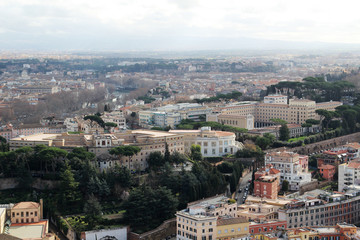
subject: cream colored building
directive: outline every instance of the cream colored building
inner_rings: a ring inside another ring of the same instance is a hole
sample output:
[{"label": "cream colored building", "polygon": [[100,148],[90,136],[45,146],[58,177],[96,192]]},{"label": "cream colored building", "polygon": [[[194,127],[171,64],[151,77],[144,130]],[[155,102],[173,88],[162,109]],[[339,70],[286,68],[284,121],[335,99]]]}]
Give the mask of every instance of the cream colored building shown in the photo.
[{"label": "cream colored building", "polygon": [[216,122],[218,122],[222,124],[240,128],[244,128],[250,130],[254,128],[254,116],[249,114],[250,115],[243,116],[239,115],[223,114],[221,114],[217,116]]},{"label": "cream colored building", "polygon": [[16,204],[15,204],[11,210],[11,223],[34,223],[39,222],[42,218],[42,213],[41,206],[39,203],[33,202],[21,202]]},{"label": "cream colored building", "polygon": [[234,154],[239,150],[243,148],[243,144],[235,140],[235,134],[231,132],[219,131],[212,131],[210,127],[203,127],[198,130],[170,130],[169,133],[179,134],[184,136],[184,144],[185,152],[190,152],[192,144],[201,146],[201,152],[204,157],[215,157],[222,156],[228,154]]},{"label": "cream colored building", "polygon": [[[213,240],[218,239],[218,220],[222,217],[230,219],[236,219],[236,215],[237,203],[222,195],[194,202],[188,204],[187,208],[176,213],[177,223],[177,240],[199,239]],[[224,222],[220,222],[221,238],[222,240],[225,235],[225,229],[230,229],[230,233],[234,235],[238,234],[242,236],[245,231],[245,227],[248,228],[248,223],[242,219],[243,220],[233,224]],[[231,231],[236,226],[237,233],[236,233]],[[224,225],[232,225],[231,227]],[[238,231],[239,227],[241,231]]]},{"label": "cream colored building", "polygon": [[[134,130],[123,133],[103,134],[70,134],[66,133],[58,134],[38,134],[10,139],[9,145],[10,143],[10,151],[25,146],[30,146],[32,147],[41,144],[48,146],[58,147],[70,151],[76,147],[84,147],[90,152],[94,153],[99,159],[97,165],[101,170],[115,166],[116,163],[122,166],[124,166],[134,171],[143,171],[148,167],[147,160],[151,152],[160,151],[163,155],[165,152],[165,143],[167,143],[170,153],[176,152],[184,153],[184,139],[182,134],[148,130]],[[131,158],[114,156],[109,155],[109,149],[119,146],[127,146],[125,145],[138,146],[141,150],[139,153]]]},{"label": "cream colored building", "polygon": [[[302,124],[308,119],[319,119],[319,116],[314,112],[318,109],[324,109],[330,111],[334,111],[337,106],[342,106],[341,102],[332,101],[321,103],[316,103],[315,101],[304,99],[290,99],[287,101],[287,96],[277,95],[265,96],[263,103],[253,102],[245,102],[233,103],[226,106],[214,108],[211,115],[218,114],[225,115],[231,115],[246,116],[253,115],[254,117],[255,127],[261,127],[269,125],[271,123],[271,119],[280,119],[284,120],[288,123],[297,124]],[[210,118],[214,120],[214,116]]]}]

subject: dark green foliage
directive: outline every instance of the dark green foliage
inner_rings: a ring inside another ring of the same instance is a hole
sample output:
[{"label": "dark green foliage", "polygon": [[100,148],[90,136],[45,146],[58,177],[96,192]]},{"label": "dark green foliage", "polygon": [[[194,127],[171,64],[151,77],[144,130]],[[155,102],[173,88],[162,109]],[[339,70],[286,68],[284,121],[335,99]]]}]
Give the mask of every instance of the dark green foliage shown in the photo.
[{"label": "dark green foliage", "polygon": [[[308,78],[304,78],[304,82],[281,82],[275,85],[273,85],[267,88],[267,94],[276,93],[277,89],[284,90],[288,93],[289,97],[295,96],[298,98],[305,98],[313,100],[317,102],[323,102],[332,100],[335,101],[340,101],[342,97],[352,93],[355,87],[352,83],[344,81],[325,82],[323,77],[310,77]],[[288,91],[288,89],[292,89],[293,91]],[[290,94],[292,92],[295,94]]]},{"label": "dark green foliage", "polygon": [[147,161],[150,169],[157,171],[158,170],[165,164],[165,160],[163,155],[162,155],[160,151],[155,151],[157,152],[151,152],[149,156]]},{"label": "dark green foliage", "polygon": [[174,217],[174,215],[178,205],[178,201],[166,187],[161,187],[154,189],[144,185],[131,191],[130,195],[128,199],[124,205],[126,211],[124,215],[126,222],[132,226],[136,230],[144,232],[152,229],[156,227],[161,224],[165,220]]},{"label": "dark green foliage", "polygon": [[261,148],[263,150],[267,149],[267,147],[271,144],[271,140],[265,137],[258,137],[255,142],[255,144]]},{"label": "dark green foliage", "polygon": [[285,192],[289,190],[289,182],[287,180],[283,180],[282,185],[282,189],[281,190]]},{"label": "dark green foliage", "polygon": [[319,120],[311,119],[307,119],[305,122],[312,125],[316,125],[320,124],[320,121]]},{"label": "dark green foliage", "polygon": [[85,218],[89,225],[89,228],[92,229],[101,219],[101,211],[102,209],[100,204],[98,200],[95,196],[91,194],[89,198],[86,202],[84,206],[83,212],[85,213]]},{"label": "dark green foliage", "polygon": [[115,127],[119,126],[115,123],[111,122],[109,122],[105,123],[105,126],[108,127]]},{"label": "dark green foliage", "polygon": [[201,99],[196,99],[194,100],[198,103],[210,102],[214,102],[224,100],[229,100],[233,99],[236,100],[240,100],[242,93],[241,93],[237,91],[233,91],[232,93],[224,94],[217,94],[216,97],[205,98]]},{"label": "dark green foliage", "polygon": [[77,148],[73,148],[72,152],[67,155],[68,159],[72,159],[76,157],[82,160],[93,160],[95,158],[95,154],[87,151],[85,148],[81,147],[75,147]]},{"label": "dark green foliage", "polygon": [[164,160],[166,162],[170,162],[170,153],[169,148],[167,143],[165,143],[165,147]]},{"label": "dark green foliage", "polygon": [[191,154],[190,156],[193,161],[200,161],[202,160],[201,147],[200,145],[194,145],[194,143],[191,147]]},{"label": "dark green foliage", "polygon": [[170,162],[176,164],[180,164],[185,163],[188,159],[185,155],[180,153],[176,151],[172,153],[170,157]]},{"label": "dark green foliage", "polygon": [[143,100],[145,103],[146,104],[150,103],[156,100],[155,98],[148,96],[141,96],[136,99],[138,100]]},{"label": "dark green foliage", "polygon": [[79,184],[76,180],[75,182],[74,174],[72,173],[70,165],[66,165],[64,170],[60,175],[61,180],[59,192],[60,192],[61,199],[60,204],[63,207],[70,206],[68,205],[76,204],[81,198],[79,190]]},{"label": "dark green foliage", "polygon": [[84,117],[84,120],[88,120],[88,119],[92,121],[96,122],[102,127],[104,127],[105,122],[102,119],[100,114],[96,115],[89,115]]},{"label": "dark green foliage", "polygon": [[282,141],[286,141],[290,139],[290,132],[287,126],[287,124],[284,124],[280,127],[279,132],[279,139]]}]

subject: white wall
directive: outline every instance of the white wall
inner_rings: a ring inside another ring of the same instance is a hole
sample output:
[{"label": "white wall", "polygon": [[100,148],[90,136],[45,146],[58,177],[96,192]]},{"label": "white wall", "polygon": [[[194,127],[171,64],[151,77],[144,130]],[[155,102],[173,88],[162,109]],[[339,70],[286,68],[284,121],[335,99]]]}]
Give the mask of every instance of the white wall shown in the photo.
[{"label": "white wall", "polygon": [[125,226],[124,228],[110,229],[97,230],[93,231],[85,232],[85,239],[81,239],[84,240],[104,240],[101,238],[108,239],[104,237],[114,237],[118,240],[127,240],[127,229]]}]

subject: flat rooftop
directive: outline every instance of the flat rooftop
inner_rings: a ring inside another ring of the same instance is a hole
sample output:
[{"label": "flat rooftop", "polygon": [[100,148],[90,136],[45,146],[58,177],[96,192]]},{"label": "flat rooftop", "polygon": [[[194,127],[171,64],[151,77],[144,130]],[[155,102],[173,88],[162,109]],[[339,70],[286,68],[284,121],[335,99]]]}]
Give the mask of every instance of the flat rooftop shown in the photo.
[{"label": "flat rooftop", "polygon": [[160,137],[171,136],[175,136],[179,134],[169,132],[161,131],[144,130],[133,130],[132,133],[141,134],[150,135],[152,135],[148,137]]},{"label": "flat rooftop", "polygon": [[14,138],[13,138],[9,141],[45,141],[50,139],[54,139],[58,136],[61,136],[61,134],[57,134],[43,133],[38,133],[40,134],[36,134],[27,136],[22,136]]},{"label": "flat rooftop", "polygon": [[37,223],[12,224],[9,229],[9,234],[16,237],[23,239],[40,239],[46,234],[47,230],[47,221],[41,221]]}]

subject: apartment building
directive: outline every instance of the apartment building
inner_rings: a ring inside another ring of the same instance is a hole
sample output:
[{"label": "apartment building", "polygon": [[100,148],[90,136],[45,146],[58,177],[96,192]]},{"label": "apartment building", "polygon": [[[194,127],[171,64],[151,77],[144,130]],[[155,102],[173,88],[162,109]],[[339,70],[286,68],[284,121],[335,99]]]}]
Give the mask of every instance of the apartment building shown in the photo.
[{"label": "apartment building", "polygon": [[190,152],[191,146],[193,144],[201,146],[201,152],[204,157],[217,157],[229,154],[234,154],[239,150],[243,148],[243,144],[235,140],[235,134],[231,132],[219,131],[215,131],[211,130],[211,127],[203,127],[198,130],[170,130],[169,133],[179,134],[184,136],[184,142],[185,152]]},{"label": "apartment building", "polygon": [[40,85],[38,86],[22,86],[17,88],[18,91],[22,93],[33,93],[48,94],[52,94],[56,93],[60,91],[60,88],[57,86],[50,86]]},{"label": "apartment building", "polygon": [[338,167],[338,191],[343,192],[346,187],[351,186],[360,186],[360,161],[358,160],[354,160],[347,163],[340,164]]},{"label": "apartment building", "polygon": [[126,129],[126,120],[124,116],[122,111],[118,110],[115,110],[111,112],[105,112],[101,117],[105,123],[112,122],[117,124],[117,128],[122,129]]},{"label": "apartment building", "polygon": [[308,156],[302,156],[296,153],[288,151],[285,148],[280,151],[274,152],[270,152],[265,155],[265,165],[271,164],[274,168],[280,170],[280,180],[281,184],[285,179],[289,182],[290,190],[299,190],[300,186],[307,183],[311,182],[311,173],[308,172]]},{"label": "apartment building", "polygon": [[194,103],[178,103],[180,104],[168,105],[156,108],[150,110],[140,111],[138,112],[139,118],[139,125],[146,128],[155,126],[164,127],[169,126],[173,128],[178,124],[179,124],[181,120],[186,119],[190,119],[196,121],[201,119],[205,119],[207,114],[211,113],[211,109],[206,106]]},{"label": "apartment building", "polygon": [[253,196],[262,198],[277,199],[279,190],[280,190],[280,171],[276,169],[275,169],[271,167],[273,166],[269,165],[263,168],[259,169],[256,173],[255,171],[254,185]]},{"label": "apartment building", "polygon": [[288,204],[285,207],[278,210],[279,220],[287,222],[288,228],[292,228],[312,226],[325,226],[334,225],[341,222],[345,222],[353,224],[360,224],[360,190],[358,189],[347,190],[345,193],[331,193],[321,190],[314,190],[294,199]]},{"label": "apartment building", "polygon": [[[10,145],[10,150],[14,150],[23,146],[33,146],[41,144],[62,148],[70,151],[75,147],[85,147],[88,151],[93,153],[101,159],[98,163],[98,167],[102,170],[115,165],[116,163],[126,167],[133,171],[143,171],[148,167],[147,160],[151,152],[159,151],[164,154],[165,152],[165,143],[167,143],[170,153],[176,152],[184,153],[184,139],[181,134],[164,132],[165,131],[138,130],[134,130],[123,133],[103,134],[98,133],[90,134],[86,134],[82,133],[78,134],[71,134],[67,133],[57,134],[46,134],[42,133],[29,136],[25,136],[11,139],[9,143]],[[127,157],[119,157],[109,155],[109,150],[114,147],[128,145],[137,146],[142,150],[130,159]]]},{"label": "apartment building", "polygon": [[176,237],[177,240],[188,240],[192,239],[205,240],[226,239],[230,239],[235,237],[239,237],[248,233],[249,224],[245,219],[236,217],[237,203],[222,195],[190,203],[188,204],[187,208],[176,213],[177,224]]},{"label": "apartment building", "polygon": [[279,95],[269,95],[264,98],[264,101],[260,103],[256,102],[245,102],[233,103],[227,106],[214,108],[213,113],[245,116],[250,115],[254,116],[255,127],[263,127],[272,124],[271,119],[281,119],[291,124],[302,124],[308,119],[319,119],[319,117],[314,111],[318,109],[325,109],[330,111],[334,111],[336,107],[342,105],[342,103],[333,101],[332,102],[318,103],[317,102],[305,99],[287,99],[287,96]]}]

